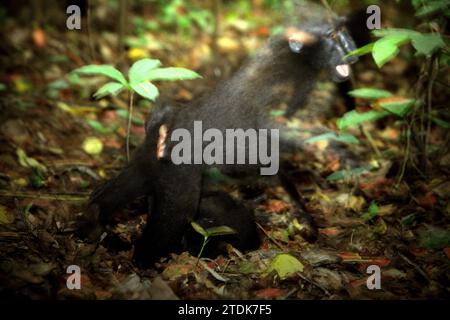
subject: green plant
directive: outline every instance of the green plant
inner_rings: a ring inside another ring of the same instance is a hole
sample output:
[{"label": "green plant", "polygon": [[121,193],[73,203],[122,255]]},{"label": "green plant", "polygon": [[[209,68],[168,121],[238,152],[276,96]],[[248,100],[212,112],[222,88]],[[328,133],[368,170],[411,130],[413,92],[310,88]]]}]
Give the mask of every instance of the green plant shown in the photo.
[{"label": "green plant", "polygon": [[362,88],[348,92],[352,96],[358,98],[370,100],[370,104],[372,107],[379,106],[382,110],[379,111],[374,109],[366,112],[358,112],[353,110],[344,114],[345,115],[337,120],[337,125],[340,130],[342,130],[360,125],[364,123],[378,120],[390,115],[396,116],[400,118],[404,118],[411,112],[412,108],[416,103],[417,100],[399,97],[395,97],[389,91],[369,88]]},{"label": "green plant", "polygon": [[207,32],[212,32],[214,23],[214,18],[210,11],[191,4],[183,0],[173,0],[164,3],[162,7],[159,19],[163,25],[175,27],[176,29],[184,34],[190,34],[192,25],[196,25]]},{"label": "green plant", "polygon": [[197,257],[197,265],[199,260],[200,259],[205,247],[212,237],[219,236],[234,234],[237,232],[231,228],[227,226],[221,226],[205,229],[197,223],[195,222],[191,222],[191,225],[195,231],[204,237],[202,246]]},{"label": "green plant", "polygon": [[136,93],[146,99],[154,102],[159,95],[159,89],[151,82],[156,81],[192,80],[200,77],[197,73],[188,69],[171,67],[165,68],[161,68],[162,63],[158,60],[145,58],[135,62],[128,71],[128,81],[122,73],[111,65],[89,65],[73,70],[73,73],[81,75],[99,75],[107,77],[115,81],[109,82],[104,85],[94,93],[94,97],[98,99],[108,95],[116,95],[126,89],[129,93],[129,104],[126,148],[128,161],[129,159],[129,137],[132,118],[133,102],[133,94]]},{"label": "green plant", "polygon": [[433,93],[434,85],[439,74],[445,74],[448,69],[450,59],[448,41],[443,35],[447,19],[450,15],[450,0],[411,0],[416,12],[416,17],[421,20],[416,29],[394,28],[373,31],[378,40],[352,52],[348,56],[355,56],[371,54],[376,64],[380,68],[393,59],[399,54],[401,45],[411,44],[415,52],[416,61],[420,66],[421,73],[418,81],[414,85],[414,98],[396,97],[388,91],[369,88],[363,88],[350,92],[351,96],[372,101],[370,105],[377,108],[366,112],[360,113],[356,111],[350,111],[337,121],[339,129],[343,130],[350,127],[360,126],[367,138],[371,141],[370,133],[364,128],[363,123],[379,120],[389,115],[394,115],[400,118],[405,130],[404,136],[407,140],[405,146],[405,157],[399,179],[403,176],[407,160],[412,158],[411,149],[412,143],[416,146],[418,151],[417,155],[420,159],[415,167],[420,167],[426,172],[428,167],[429,139],[432,122],[442,127],[449,128],[450,124],[441,118],[441,113],[437,110],[433,110]]}]

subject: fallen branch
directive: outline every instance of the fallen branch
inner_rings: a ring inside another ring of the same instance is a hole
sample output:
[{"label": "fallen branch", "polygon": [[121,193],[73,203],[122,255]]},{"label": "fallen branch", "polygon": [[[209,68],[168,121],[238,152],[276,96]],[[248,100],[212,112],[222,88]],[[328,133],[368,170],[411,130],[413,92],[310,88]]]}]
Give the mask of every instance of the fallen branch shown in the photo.
[{"label": "fallen branch", "polygon": [[50,200],[67,201],[82,202],[88,200],[89,196],[89,193],[48,193],[32,192],[16,191],[12,191],[0,190],[0,197],[17,198],[24,198],[41,199]]}]

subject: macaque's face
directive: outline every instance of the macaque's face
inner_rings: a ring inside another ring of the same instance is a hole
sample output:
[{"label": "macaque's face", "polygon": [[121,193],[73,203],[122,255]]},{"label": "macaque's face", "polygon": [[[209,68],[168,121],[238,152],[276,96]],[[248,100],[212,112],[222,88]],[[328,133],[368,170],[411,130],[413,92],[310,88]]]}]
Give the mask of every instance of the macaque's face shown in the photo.
[{"label": "macaque's face", "polygon": [[311,62],[319,68],[324,69],[329,72],[333,81],[340,82],[347,80],[350,76],[351,70],[350,65],[359,60],[355,57],[345,57],[347,54],[356,49],[356,45],[344,26],[344,20],[339,18],[338,22],[332,23],[325,23],[311,26],[300,29],[294,28],[289,28],[286,33],[291,51],[300,55],[304,54],[309,55]]}]

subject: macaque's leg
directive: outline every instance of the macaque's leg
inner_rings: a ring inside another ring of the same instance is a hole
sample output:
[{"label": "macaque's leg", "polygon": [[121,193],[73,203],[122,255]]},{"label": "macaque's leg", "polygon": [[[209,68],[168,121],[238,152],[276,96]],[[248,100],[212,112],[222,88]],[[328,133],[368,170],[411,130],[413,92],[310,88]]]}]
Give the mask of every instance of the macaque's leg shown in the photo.
[{"label": "macaque's leg", "polygon": [[192,165],[178,166],[170,164],[162,164],[156,183],[158,186],[154,193],[153,201],[153,209],[147,220],[147,224],[140,239],[136,243],[134,257],[137,262],[143,266],[149,266],[161,257],[171,252],[176,252],[180,246],[183,235],[190,221],[194,219],[196,214],[200,198],[202,181],[200,168]]},{"label": "macaque's leg", "polygon": [[300,109],[305,106],[308,100],[310,93],[314,86],[314,81],[308,82],[301,78],[293,79],[295,91],[289,101],[288,104],[286,115],[288,118],[294,115]]},{"label": "macaque's leg", "polygon": [[305,94],[301,93],[295,93],[293,97],[291,99],[288,104],[286,115],[287,117],[291,117],[292,116],[306,103],[306,99]]},{"label": "macaque's leg", "polygon": [[295,203],[299,210],[298,215],[299,221],[305,228],[301,232],[302,236],[307,240],[312,241],[316,239],[318,231],[314,219],[308,212],[304,204],[304,202],[295,185],[286,173],[285,169],[281,168],[278,176],[283,187],[288,193],[290,197]]}]

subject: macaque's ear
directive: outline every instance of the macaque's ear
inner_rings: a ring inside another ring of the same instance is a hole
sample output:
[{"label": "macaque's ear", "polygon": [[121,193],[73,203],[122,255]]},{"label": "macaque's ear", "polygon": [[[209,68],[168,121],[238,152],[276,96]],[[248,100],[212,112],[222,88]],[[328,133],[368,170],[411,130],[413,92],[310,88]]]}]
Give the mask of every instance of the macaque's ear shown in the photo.
[{"label": "macaque's ear", "polygon": [[308,32],[294,28],[289,28],[285,31],[284,35],[287,40],[288,40],[289,46],[292,52],[299,53],[301,52],[304,47],[310,45],[315,44],[318,40],[318,38],[314,35]]}]

